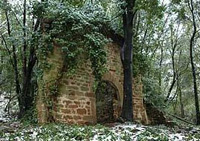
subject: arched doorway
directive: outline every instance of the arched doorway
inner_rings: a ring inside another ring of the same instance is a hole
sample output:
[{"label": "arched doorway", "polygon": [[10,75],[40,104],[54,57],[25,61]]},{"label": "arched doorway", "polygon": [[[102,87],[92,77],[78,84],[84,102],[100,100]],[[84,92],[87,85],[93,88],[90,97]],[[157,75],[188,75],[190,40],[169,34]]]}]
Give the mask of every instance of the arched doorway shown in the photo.
[{"label": "arched doorway", "polygon": [[101,81],[98,85],[96,92],[96,107],[97,123],[106,123],[115,121],[118,117],[121,109],[120,108],[119,94],[117,89],[115,85],[112,83],[108,81]]}]

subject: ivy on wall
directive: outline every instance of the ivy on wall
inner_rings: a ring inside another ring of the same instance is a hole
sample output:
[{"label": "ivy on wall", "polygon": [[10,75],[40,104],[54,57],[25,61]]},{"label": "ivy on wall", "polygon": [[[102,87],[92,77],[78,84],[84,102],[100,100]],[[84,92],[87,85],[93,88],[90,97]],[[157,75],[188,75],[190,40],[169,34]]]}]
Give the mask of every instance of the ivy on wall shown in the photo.
[{"label": "ivy on wall", "polygon": [[88,4],[78,8],[68,5],[67,3],[63,4],[55,2],[49,2],[47,3],[40,3],[42,8],[36,10],[40,10],[43,12],[34,12],[40,14],[44,20],[43,30],[44,32],[43,37],[45,44],[41,49],[44,53],[43,56],[47,56],[49,52],[53,49],[53,43],[62,48],[63,56],[66,68],[68,73],[73,72],[83,59],[84,56],[91,61],[93,72],[95,76],[96,80],[100,80],[102,75],[105,71],[106,57],[106,51],[103,49],[108,40],[101,32],[103,25],[109,24],[104,11],[104,9],[96,5],[88,5]]},{"label": "ivy on wall", "polygon": [[48,112],[47,117],[48,121],[54,121],[53,114],[53,101],[54,97],[58,94],[58,88],[60,79],[65,71],[68,75],[73,74],[77,67],[86,59],[90,60],[93,73],[96,79],[95,85],[100,79],[101,81],[101,77],[106,70],[106,51],[104,47],[108,41],[108,39],[105,34],[102,33],[102,29],[109,26],[109,22],[106,17],[105,13],[103,9],[97,5],[90,5],[88,4],[81,7],[75,7],[71,5],[67,4],[67,2],[61,4],[61,3],[54,1],[48,1],[50,2],[35,3],[35,14],[37,14],[38,18],[42,19],[42,23],[41,46],[38,51],[39,63],[42,76],[44,71],[50,70],[51,66],[48,62],[47,59],[53,50],[55,46],[58,47],[62,50],[62,57],[64,61],[63,68],[59,70],[54,78],[51,77],[52,80],[48,82],[44,82],[41,75],[41,86],[43,85],[41,90],[42,94],[40,94],[44,97]]}]

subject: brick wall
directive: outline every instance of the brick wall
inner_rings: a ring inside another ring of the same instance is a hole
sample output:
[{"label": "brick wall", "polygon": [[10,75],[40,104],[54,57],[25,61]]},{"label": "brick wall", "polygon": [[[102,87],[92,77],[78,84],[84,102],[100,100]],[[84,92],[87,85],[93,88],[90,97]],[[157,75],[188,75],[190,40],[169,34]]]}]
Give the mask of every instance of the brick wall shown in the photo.
[{"label": "brick wall", "polygon": [[[95,93],[93,88],[94,84],[94,78],[89,60],[83,59],[81,63],[74,74],[70,75],[64,73],[60,79],[60,70],[62,69],[63,63],[62,53],[60,48],[55,46],[53,53],[49,55],[47,60],[51,67],[50,69],[44,72],[43,80],[40,81],[38,97],[37,102],[38,116],[39,122],[43,123],[50,121],[49,118],[51,114],[51,120],[57,122],[73,124],[96,124],[96,102]],[[120,115],[123,99],[123,73],[122,66],[120,58],[120,50],[118,45],[113,43],[109,43],[105,48],[107,51],[107,64],[106,66],[108,71],[103,75],[102,79],[111,83],[115,86],[118,92],[117,99],[114,104],[116,105],[114,113],[116,117]],[[137,77],[133,82],[133,99],[134,119],[139,122],[146,123],[148,122],[145,109],[143,103],[142,90],[142,86],[141,77]],[[52,96],[49,86],[53,84],[54,80],[58,80],[58,92],[57,96]],[[47,103],[49,95],[52,101],[51,108],[49,111],[49,107]]]},{"label": "brick wall", "polygon": [[55,98],[54,105],[54,112],[53,110],[54,119],[59,122],[73,123],[82,124],[92,124],[96,122],[96,115],[95,96],[92,88],[93,86],[94,80],[94,76],[92,75],[92,71],[90,65],[86,59],[79,68],[77,68],[76,72],[72,75],[71,76],[67,76],[67,74],[64,74],[63,78],[62,78],[60,87],[59,88],[59,95]]},{"label": "brick wall", "polygon": [[142,91],[143,93],[143,87],[141,79],[141,76],[139,76],[133,79],[133,112],[134,120],[138,122],[140,122],[144,124],[148,124],[149,123],[145,107],[143,101],[143,96]]}]

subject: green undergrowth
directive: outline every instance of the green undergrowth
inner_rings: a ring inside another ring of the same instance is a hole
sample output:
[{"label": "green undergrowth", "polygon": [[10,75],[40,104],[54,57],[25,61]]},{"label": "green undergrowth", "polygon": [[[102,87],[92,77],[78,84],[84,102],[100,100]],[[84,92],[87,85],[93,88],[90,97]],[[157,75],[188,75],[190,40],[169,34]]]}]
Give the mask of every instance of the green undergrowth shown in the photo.
[{"label": "green undergrowth", "polygon": [[60,124],[50,123],[52,124],[47,124],[39,126],[40,125],[24,125],[20,128],[16,129],[15,131],[9,132],[1,132],[0,135],[0,140],[7,140],[12,141],[16,140],[25,141],[34,140],[49,141],[53,140],[58,141],[93,141],[91,140],[100,141],[130,141],[134,140],[139,141],[170,141],[178,139],[181,135],[182,136],[184,137],[182,139],[187,141],[194,140],[200,140],[200,136],[197,131],[197,133],[193,133],[189,131],[187,133],[181,134],[177,134],[177,131],[165,126],[148,126],[136,125],[132,124],[127,126],[131,126],[130,127],[126,127],[127,125],[125,124],[119,126],[113,127],[112,128],[101,125],[89,126],[84,126],[72,125]]},{"label": "green undergrowth", "polygon": [[[50,140],[89,140],[93,138],[96,134],[105,135],[112,135],[114,138],[114,134],[108,128],[101,125],[91,126],[81,126],[73,125],[71,126],[63,124],[45,124],[47,125],[37,126],[33,125],[29,126],[27,125],[23,128],[20,129],[15,132],[11,133],[1,133],[1,136],[6,140],[36,140],[45,140],[43,141]],[[99,136],[98,140],[104,140],[106,137]]]},{"label": "green undergrowth", "polygon": [[20,121],[23,125],[23,126],[27,127],[25,126],[33,125],[37,125],[38,122],[37,115],[36,107],[33,107],[27,111],[26,112],[22,119],[20,119]]}]

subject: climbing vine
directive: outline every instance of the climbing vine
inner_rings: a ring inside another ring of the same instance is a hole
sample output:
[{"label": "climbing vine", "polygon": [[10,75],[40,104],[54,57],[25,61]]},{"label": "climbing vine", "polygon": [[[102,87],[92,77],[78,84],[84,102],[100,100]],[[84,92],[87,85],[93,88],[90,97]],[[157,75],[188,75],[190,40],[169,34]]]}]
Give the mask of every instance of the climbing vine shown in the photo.
[{"label": "climbing vine", "polygon": [[[49,55],[53,52],[54,47],[58,47],[62,52],[63,64],[64,68],[61,69],[56,72],[60,77],[53,78],[51,81],[44,83],[43,91],[43,95],[47,101],[45,101],[49,114],[47,119],[53,121],[53,104],[54,98],[58,93],[58,88],[60,80],[63,74],[63,73],[67,73],[68,75],[73,74],[77,67],[86,59],[90,60],[92,69],[97,82],[102,79],[100,78],[106,70],[106,52],[104,47],[108,40],[105,34],[109,24],[103,9],[97,5],[84,5],[81,7],[74,7],[71,5],[51,1],[47,3],[36,3],[36,7],[41,7],[35,9],[35,12],[40,19],[42,19],[42,32],[43,30],[41,41],[43,45],[40,47],[39,52],[40,67],[42,71],[48,71],[52,66],[48,63],[47,59]],[[41,12],[36,12],[39,10]],[[104,33],[101,32],[104,31]]]},{"label": "climbing vine", "polygon": [[45,44],[43,48],[44,56],[46,56],[46,53],[51,51],[53,44],[57,46],[61,47],[63,53],[64,61],[68,73],[73,72],[83,59],[85,57],[90,60],[92,66],[94,77],[95,75],[96,80],[100,80],[102,75],[105,71],[106,57],[106,52],[103,48],[108,41],[104,34],[101,32],[104,27],[104,25],[108,25],[108,21],[106,18],[104,10],[100,7],[96,5],[86,5],[80,8],[73,7],[66,4],[62,4],[55,2],[49,2],[47,3],[42,3],[44,8],[43,12],[35,12],[40,13],[43,17],[44,21],[44,25],[43,25]]}]

